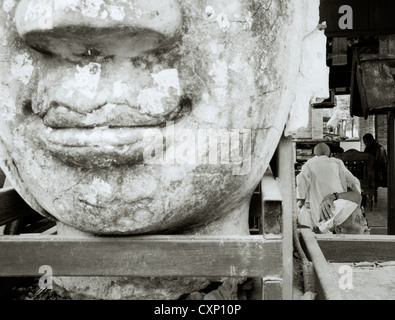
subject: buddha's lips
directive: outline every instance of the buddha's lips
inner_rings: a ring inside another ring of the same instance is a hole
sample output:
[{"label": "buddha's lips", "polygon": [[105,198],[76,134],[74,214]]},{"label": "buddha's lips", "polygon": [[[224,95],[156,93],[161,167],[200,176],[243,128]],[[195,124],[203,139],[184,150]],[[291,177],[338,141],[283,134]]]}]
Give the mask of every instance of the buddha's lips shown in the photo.
[{"label": "buddha's lips", "polygon": [[55,129],[49,128],[42,125],[42,130],[39,131],[38,137],[44,145],[46,150],[63,162],[70,163],[82,167],[106,167],[110,165],[132,165],[140,163],[144,160],[144,151],[147,145],[151,140],[150,132],[153,128],[148,127],[111,128],[106,127],[90,128],[77,128]]},{"label": "buddha's lips", "polygon": [[180,114],[182,110],[182,105],[178,102],[176,106],[170,109],[166,112],[151,113],[147,112],[142,112],[139,108],[131,107],[127,104],[107,103],[92,109],[91,112],[85,113],[76,111],[66,106],[60,105],[56,105],[50,108],[43,117],[43,122],[46,127],[57,129],[74,128],[84,128],[107,127],[113,128],[132,127],[159,126],[167,121],[171,121],[177,118]]},{"label": "buddha's lips", "polygon": [[[140,113],[137,108],[132,108],[125,104],[107,103],[87,113],[80,113],[60,105],[52,106],[46,114],[39,118],[38,137],[50,153],[64,162],[72,163],[82,167],[90,167],[94,166],[103,167],[114,164],[137,164],[143,161],[143,153],[147,145],[151,143],[156,134],[168,124],[182,117],[187,112],[188,108],[183,108],[184,104],[180,103],[171,112],[154,116]],[[165,144],[162,149],[166,150]]]},{"label": "buddha's lips", "polygon": [[68,147],[120,147],[134,144],[142,140],[142,128],[117,128],[99,127],[97,128],[78,128],[56,129],[46,129],[44,135],[46,141],[52,144]]}]

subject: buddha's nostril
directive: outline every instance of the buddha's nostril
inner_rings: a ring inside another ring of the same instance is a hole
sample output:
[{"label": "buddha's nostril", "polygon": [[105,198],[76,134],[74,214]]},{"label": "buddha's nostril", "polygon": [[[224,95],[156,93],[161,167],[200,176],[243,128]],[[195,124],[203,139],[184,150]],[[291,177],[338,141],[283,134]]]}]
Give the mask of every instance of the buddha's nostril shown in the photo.
[{"label": "buddha's nostril", "polygon": [[178,0],[133,0],[112,1],[104,0],[99,2],[82,0],[51,0],[21,0],[18,5],[15,18],[18,33],[27,44],[41,52],[47,52],[68,58],[89,57],[103,57],[114,56],[132,58],[140,56],[146,52],[165,49],[174,45],[178,38],[182,27],[182,17],[180,5]]},{"label": "buddha's nostril", "polygon": [[100,50],[99,50],[95,48],[88,48],[90,49],[86,49],[85,53],[83,54],[88,57],[97,56],[101,56]]},{"label": "buddha's nostril", "polygon": [[27,100],[29,101],[24,101],[22,104],[22,112],[24,116],[29,116],[33,114],[34,113],[32,108],[32,104],[31,100]]}]

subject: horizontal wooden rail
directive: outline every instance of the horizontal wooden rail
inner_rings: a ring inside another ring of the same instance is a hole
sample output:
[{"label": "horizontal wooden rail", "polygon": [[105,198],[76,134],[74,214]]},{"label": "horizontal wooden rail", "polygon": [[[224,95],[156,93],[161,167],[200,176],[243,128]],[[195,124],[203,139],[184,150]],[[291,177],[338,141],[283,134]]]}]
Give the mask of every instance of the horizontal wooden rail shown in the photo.
[{"label": "horizontal wooden rail", "polygon": [[10,187],[11,188],[0,188],[0,226],[20,218],[36,212],[19,196],[19,195],[14,188]]},{"label": "horizontal wooden rail", "polygon": [[395,261],[395,236],[387,235],[316,235],[317,242],[327,261],[336,262],[357,262],[370,261],[374,262],[387,261]]},{"label": "horizontal wooden rail", "polygon": [[360,58],[361,62],[372,60],[395,60],[395,55],[393,54],[363,54],[359,56],[361,57]]},{"label": "horizontal wooden rail", "polygon": [[39,268],[43,265],[48,265],[52,268],[54,276],[203,276],[216,276],[281,277],[282,263],[282,240],[265,240],[262,235],[225,237],[209,236],[147,236],[125,237],[96,237],[84,238],[66,237],[47,235],[21,236],[0,236],[0,276],[4,277],[15,276],[39,276]]},{"label": "horizontal wooden rail", "polygon": [[313,264],[315,274],[316,284],[316,288],[318,295],[319,299],[324,300],[342,300],[341,293],[337,282],[334,277],[315,237],[315,234],[311,230],[306,228],[307,229],[300,229],[301,240],[302,244],[306,249],[306,253],[309,258]]}]

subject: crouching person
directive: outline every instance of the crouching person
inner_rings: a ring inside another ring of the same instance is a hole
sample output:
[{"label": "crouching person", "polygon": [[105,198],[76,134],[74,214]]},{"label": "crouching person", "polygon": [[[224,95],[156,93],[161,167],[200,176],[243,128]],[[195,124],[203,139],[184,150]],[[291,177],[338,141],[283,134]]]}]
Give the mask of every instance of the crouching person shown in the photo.
[{"label": "crouching person", "polygon": [[348,191],[348,192],[328,194],[322,201],[320,205],[320,222],[319,227],[313,232],[320,233],[352,234],[370,234],[366,218],[361,208],[361,201],[362,199],[361,194],[355,191]]}]

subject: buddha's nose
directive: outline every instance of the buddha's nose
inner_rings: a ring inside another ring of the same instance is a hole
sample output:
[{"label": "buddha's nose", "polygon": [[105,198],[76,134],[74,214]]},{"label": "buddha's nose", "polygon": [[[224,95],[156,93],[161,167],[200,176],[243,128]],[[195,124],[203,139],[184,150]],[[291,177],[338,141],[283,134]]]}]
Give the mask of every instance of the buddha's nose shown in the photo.
[{"label": "buddha's nose", "polygon": [[67,58],[74,58],[90,56],[135,58],[147,52],[167,49],[175,44],[181,33],[182,23],[182,15],[179,0],[21,0],[17,7],[15,19],[18,32],[22,39],[31,47],[41,52],[55,54]]}]

